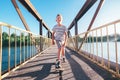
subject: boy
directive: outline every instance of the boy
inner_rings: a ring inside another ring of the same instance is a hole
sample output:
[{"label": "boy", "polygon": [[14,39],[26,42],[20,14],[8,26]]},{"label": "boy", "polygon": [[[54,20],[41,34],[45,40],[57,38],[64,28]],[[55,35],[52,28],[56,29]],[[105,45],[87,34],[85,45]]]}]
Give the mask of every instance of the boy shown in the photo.
[{"label": "boy", "polygon": [[65,61],[65,47],[67,36],[67,30],[66,25],[65,27],[62,23],[62,18],[63,20],[62,15],[58,14],[56,17],[56,20],[57,24],[53,27],[52,31],[53,29],[52,38],[52,44],[54,44],[54,40],[55,40],[58,48],[58,53],[56,63],[56,68],[61,68],[61,64],[60,66],[61,60],[60,62],[61,56],[60,57],[62,51],[63,61],[64,63]]}]

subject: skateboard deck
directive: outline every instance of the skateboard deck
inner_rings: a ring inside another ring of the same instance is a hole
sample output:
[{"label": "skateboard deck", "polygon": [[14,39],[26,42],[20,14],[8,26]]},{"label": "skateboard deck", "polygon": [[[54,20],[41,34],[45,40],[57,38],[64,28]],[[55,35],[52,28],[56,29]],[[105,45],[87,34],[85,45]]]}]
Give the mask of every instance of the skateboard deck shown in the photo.
[{"label": "skateboard deck", "polygon": [[64,70],[64,68],[56,68],[55,71],[58,72],[63,72]]},{"label": "skateboard deck", "polygon": [[64,68],[55,68],[56,71],[64,71]]},{"label": "skateboard deck", "polygon": [[62,64],[60,68],[56,68],[56,64],[55,66],[55,70],[58,71],[63,71],[64,69],[62,66]]}]

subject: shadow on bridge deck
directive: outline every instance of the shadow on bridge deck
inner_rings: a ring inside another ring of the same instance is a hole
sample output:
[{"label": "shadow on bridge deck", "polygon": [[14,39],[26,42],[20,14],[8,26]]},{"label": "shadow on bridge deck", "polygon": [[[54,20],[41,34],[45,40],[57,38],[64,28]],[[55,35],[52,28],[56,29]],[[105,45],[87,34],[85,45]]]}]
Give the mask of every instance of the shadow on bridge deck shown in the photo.
[{"label": "shadow on bridge deck", "polygon": [[53,46],[49,48],[42,53],[44,54],[39,55],[33,59],[29,61],[29,62],[22,66],[18,69],[15,71],[10,73],[9,76],[6,77],[2,80],[118,80],[111,75],[113,74],[111,74],[105,70],[101,68],[95,64],[89,61],[81,56],[75,52],[67,48],[66,49],[66,63],[62,63],[63,68],[64,66],[64,71],[62,72],[56,72],[55,69],[55,64],[54,64],[57,57],[56,56],[57,50],[56,46]]}]

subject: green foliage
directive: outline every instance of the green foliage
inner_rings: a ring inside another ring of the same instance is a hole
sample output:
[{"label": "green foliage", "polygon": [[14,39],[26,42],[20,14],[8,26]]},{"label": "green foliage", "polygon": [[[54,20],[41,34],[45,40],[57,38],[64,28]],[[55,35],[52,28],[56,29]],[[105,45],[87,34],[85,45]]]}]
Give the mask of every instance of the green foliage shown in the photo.
[{"label": "green foliage", "polygon": [[[97,37],[89,36],[86,38],[87,42],[91,42],[90,43],[94,41],[94,42],[98,41],[96,42],[102,42],[100,41],[105,42],[107,42],[107,40],[111,41],[112,42],[116,41],[115,40],[115,36],[116,35],[108,35],[108,39],[107,39],[107,36],[105,36],[99,37],[101,36]],[[119,41],[120,41],[120,35],[118,33],[116,36],[117,39],[116,40]],[[83,38],[78,37],[78,42],[80,42],[84,39]]]},{"label": "green foliage", "polygon": [[9,37],[7,33],[5,32],[3,32],[2,35],[2,40],[3,46],[8,46],[8,39]]},{"label": "green foliage", "polygon": [[3,32],[2,35],[2,40],[7,40],[9,36],[8,35],[6,32]]},{"label": "green foliage", "polygon": [[[18,36],[14,33],[13,32],[10,36],[10,46],[15,46],[15,40],[16,42],[17,47],[18,46],[22,45],[20,46],[24,46],[24,42],[25,44],[26,45],[30,45],[30,35],[26,36],[24,36],[24,32],[23,34],[22,32],[20,36]],[[5,47],[9,46],[9,37],[8,33],[4,32],[2,34],[2,46]],[[20,43],[21,43],[21,44],[20,45]]]}]

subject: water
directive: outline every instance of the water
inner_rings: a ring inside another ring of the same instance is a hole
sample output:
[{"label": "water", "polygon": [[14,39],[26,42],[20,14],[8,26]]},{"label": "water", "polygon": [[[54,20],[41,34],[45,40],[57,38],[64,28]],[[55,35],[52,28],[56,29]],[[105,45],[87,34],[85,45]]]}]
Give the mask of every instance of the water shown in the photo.
[{"label": "water", "polygon": [[[31,51],[31,48],[35,46],[24,46],[22,47],[21,48],[21,57],[22,55],[21,60],[23,61],[25,56],[25,58],[29,58],[31,54],[31,53],[35,53],[33,55],[37,53],[36,50]],[[3,47],[2,52],[2,71],[4,71],[8,69],[8,47]],[[100,56],[101,58],[103,52],[103,58],[108,59],[107,44],[106,42],[101,43],[103,44],[99,43],[98,44],[98,56]],[[115,46],[115,42],[109,42],[109,51],[110,61],[111,61],[115,62],[116,60],[116,53]],[[96,43],[90,44],[92,43],[87,43],[86,45],[84,42],[84,46],[82,48],[83,50],[87,50],[88,52],[92,54],[97,55],[97,50],[96,52],[97,47],[96,49]],[[10,64],[11,62],[10,67],[13,67],[15,64],[15,58],[14,60],[15,54],[15,48],[13,47],[11,47],[10,52]],[[16,56],[17,60],[16,63],[19,64],[20,62],[20,47],[17,47],[16,50]],[[119,65],[120,63],[120,42],[117,42],[117,46],[118,60]],[[103,46],[103,48],[100,47]],[[94,45],[94,49],[93,47]],[[72,47],[72,44],[71,45]]]},{"label": "water", "polygon": [[[11,47],[10,50],[10,67],[14,67],[15,65],[15,51],[16,53],[16,64],[20,64],[20,58],[21,58],[21,61],[24,61],[24,56],[26,60],[27,59],[32,55],[35,55],[37,53],[35,47],[33,46],[22,46],[21,49],[21,54],[20,53],[20,47],[17,47],[15,50],[15,47]],[[3,72],[7,70],[8,70],[8,47],[3,47],[2,50],[2,70]],[[33,49],[35,50],[32,50]],[[20,56],[22,57],[19,56],[22,55]]]},{"label": "water", "polygon": [[[108,47],[106,42],[103,42],[102,45],[99,41],[98,43],[96,46],[96,43],[91,43],[93,44],[89,43],[85,44],[84,42],[84,47],[83,45],[82,49],[87,51],[88,52],[92,54],[97,55],[97,46],[98,44],[98,56],[102,57],[102,52],[103,54],[103,58],[108,59],[108,52],[109,54],[110,61],[115,62],[116,62],[116,52],[118,54],[117,58],[118,56],[118,62],[120,65],[120,42],[117,42],[117,47],[116,49],[115,46],[115,42],[109,42],[109,47]],[[109,53],[107,49],[109,48]],[[102,46],[103,46],[103,47],[102,48]],[[117,52],[116,50],[117,49]]]}]

